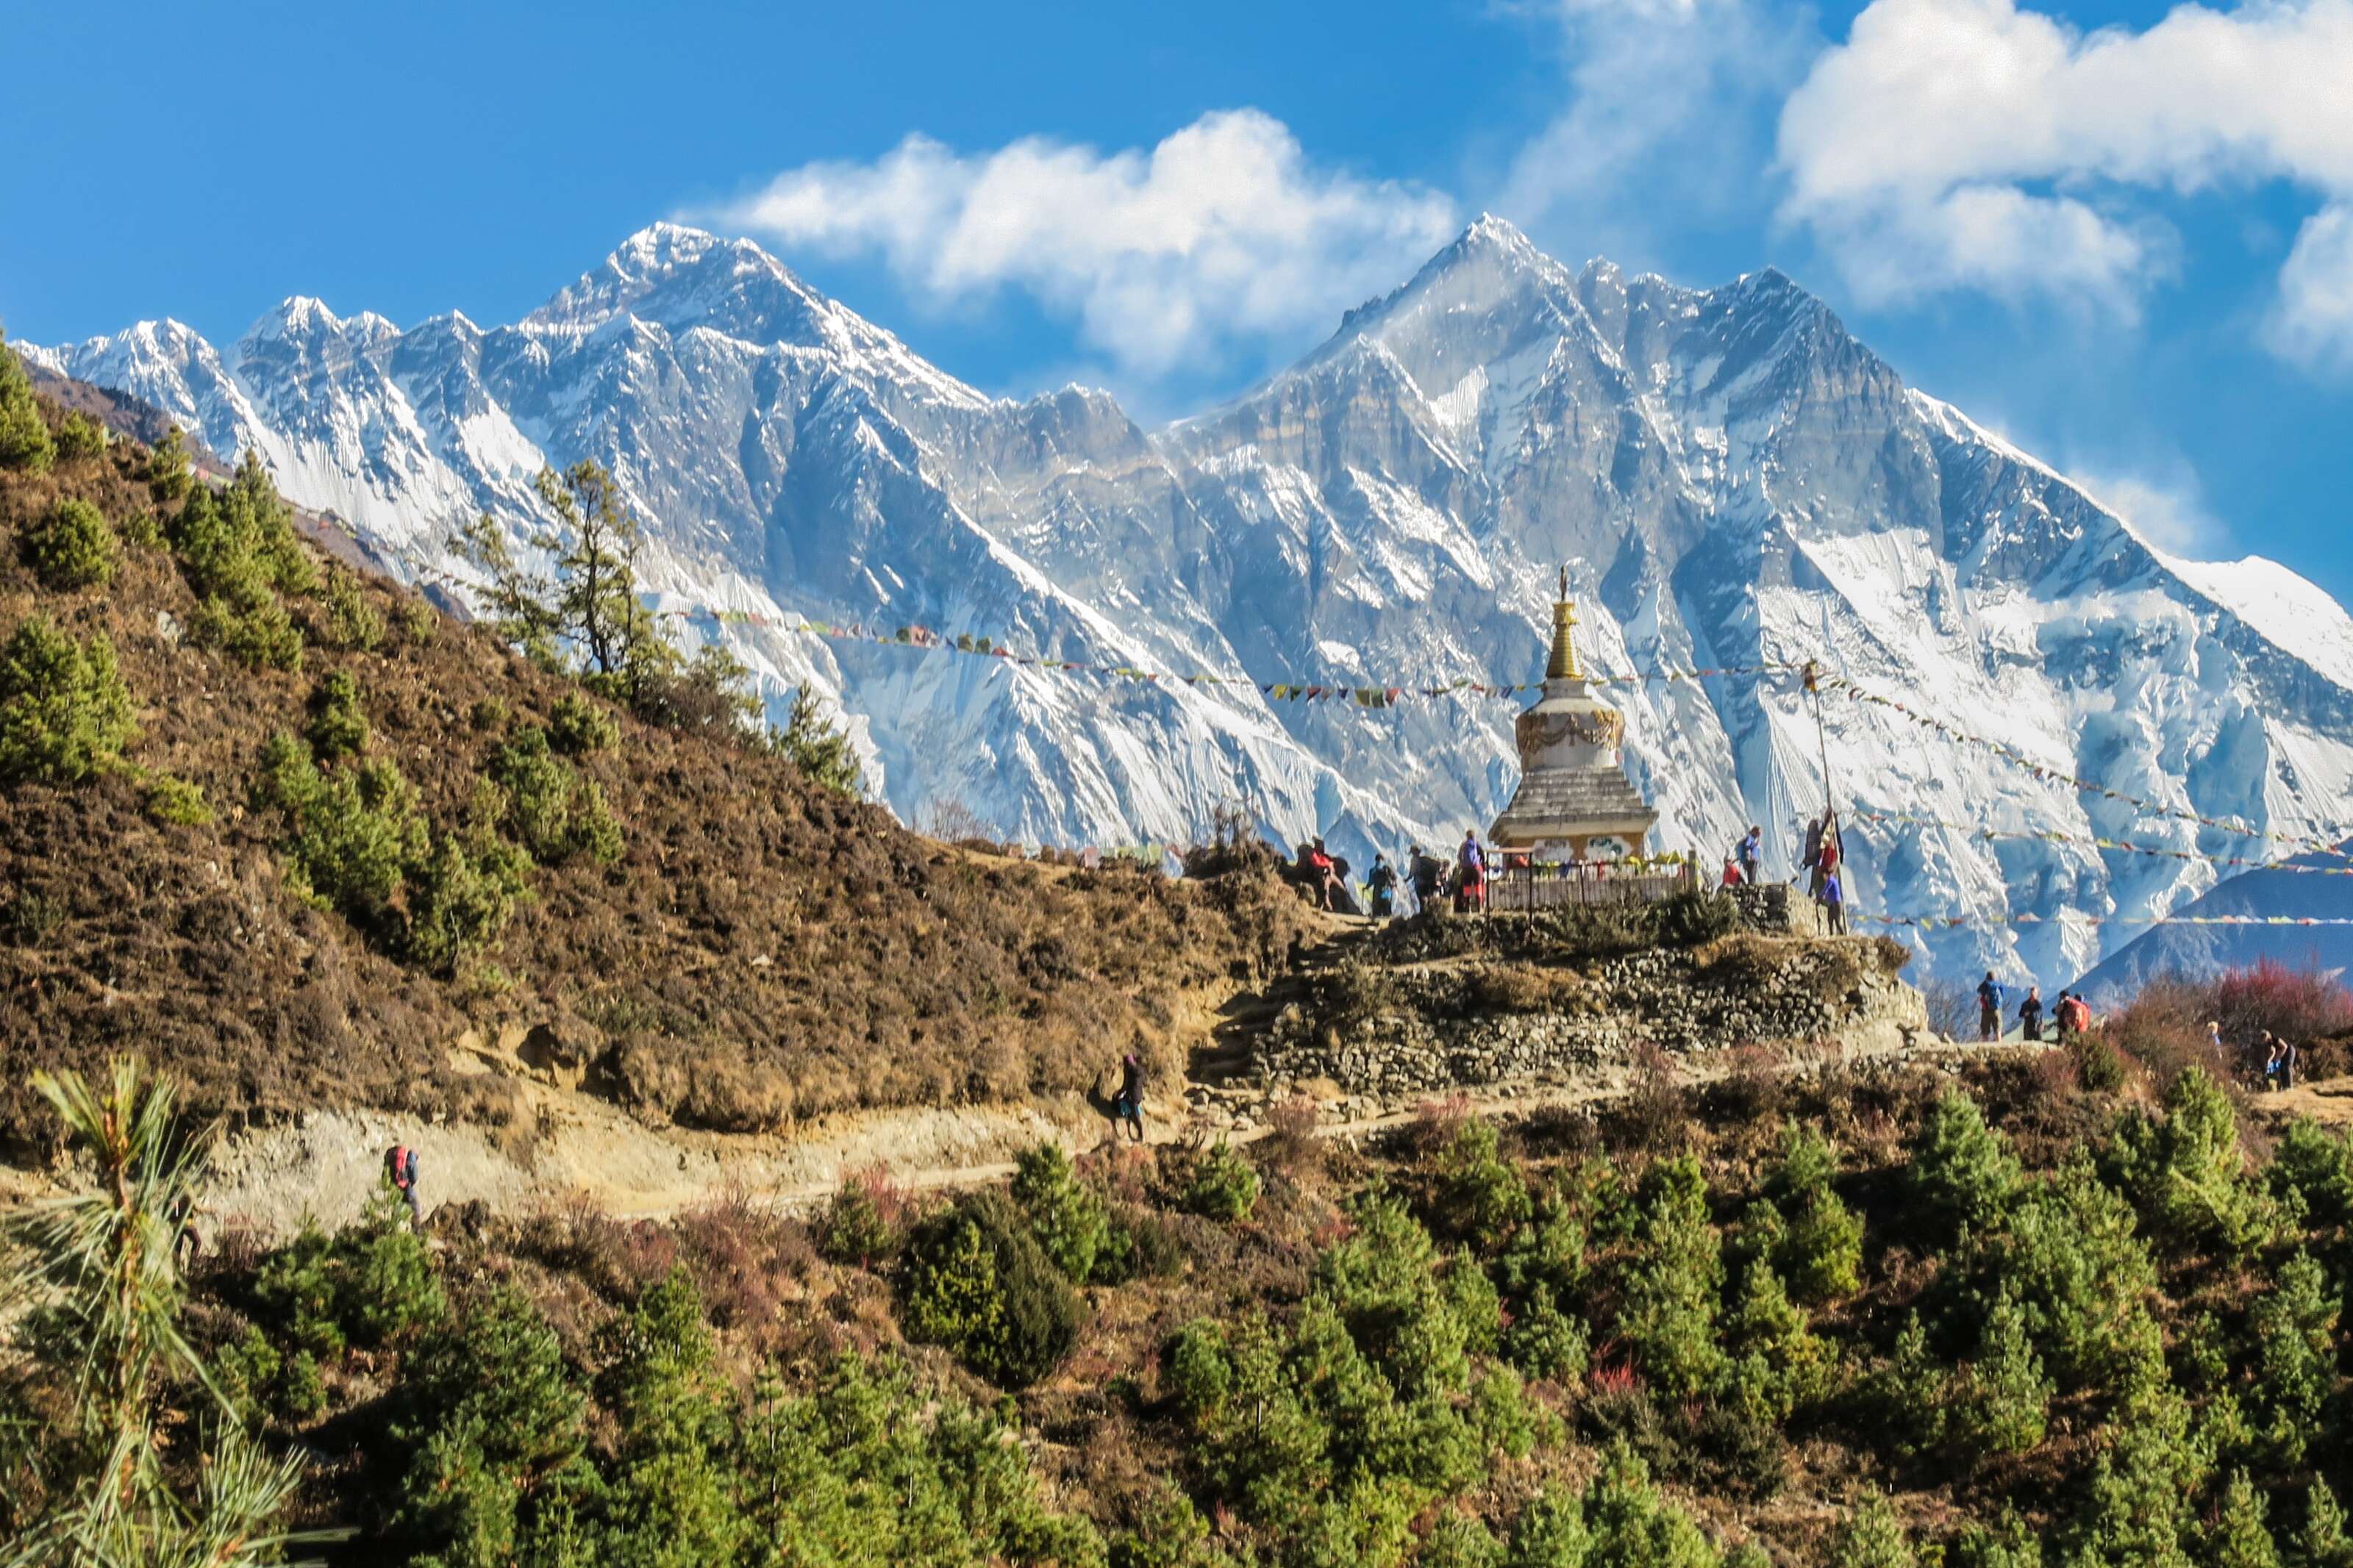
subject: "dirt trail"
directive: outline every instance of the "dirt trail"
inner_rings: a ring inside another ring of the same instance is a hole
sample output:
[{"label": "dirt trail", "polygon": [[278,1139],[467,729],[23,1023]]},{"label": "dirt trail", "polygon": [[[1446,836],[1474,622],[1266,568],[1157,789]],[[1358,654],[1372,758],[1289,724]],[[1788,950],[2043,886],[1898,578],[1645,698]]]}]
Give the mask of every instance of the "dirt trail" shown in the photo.
[{"label": "dirt trail", "polygon": [[[513,1129],[427,1125],[378,1110],[324,1110],[231,1137],[216,1152],[205,1207],[212,1224],[248,1226],[269,1237],[287,1235],[309,1220],[332,1227],[353,1218],[375,1190],[385,1151],[397,1142],[418,1151],[421,1194],[429,1209],[480,1200],[504,1213],[527,1212],[583,1202],[620,1216],[664,1217],[737,1192],[784,1208],[805,1211],[827,1201],[847,1173],[883,1164],[900,1186],[919,1191],[980,1184],[1008,1177],[1018,1150],[1050,1138],[1080,1153],[1109,1142],[1108,1099],[1074,1096],[1021,1106],[913,1109],[825,1116],[783,1134],[752,1136],[647,1126],[565,1077],[537,1068],[508,1041],[480,1041],[470,1035],[452,1047],[452,1060],[507,1077],[523,1090],[526,1114]],[[1268,1134],[1244,1102],[1256,1097],[1236,1079],[1251,1040],[1315,973],[1342,961],[1375,928],[1334,918],[1283,981],[1228,1002],[1207,1049],[1197,1051],[1183,1083],[1155,1088],[1146,1112],[1151,1142],[1164,1144],[1220,1137],[1246,1144]],[[1593,1069],[1570,1079],[1469,1089],[1463,1097],[1476,1112],[1502,1117],[1609,1101],[1629,1091],[1631,1073],[1623,1066]],[[1830,1066],[1942,1060],[2034,1047],[1904,1043],[1895,1031],[1864,1030],[1834,1049],[1792,1049],[1781,1070],[1799,1074]],[[1358,1140],[1411,1121],[1417,1108],[1397,1102],[1366,1115],[1359,1100],[1347,1113],[1328,1106],[1319,1135]],[[52,1174],[0,1167],[0,1205],[58,1190]],[[1679,1082],[1704,1085],[1734,1070],[1729,1052],[1677,1058]],[[2353,1120],[2353,1097],[2335,1115]]]},{"label": "dirt trail", "polygon": [[[378,1112],[325,1112],[230,1140],[217,1153],[206,1206],[213,1223],[249,1225],[270,1236],[284,1235],[311,1218],[330,1227],[354,1216],[373,1188],[384,1149],[399,1140],[420,1152],[422,1192],[429,1208],[479,1199],[510,1214],[585,1202],[624,1217],[664,1217],[736,1192],[787,1210],[807,1211],[827,1201],[846,1172],[884,1163],[902,1187],[931,1191],[1004,1180],[1019,1148],[1050,1138],[1079,1152],[1108,1141],[1108,1122],[1082,1099],[1035,1107],[907,1110],[827,1118],[788,1136],[746,1137],[649,1129],[590,1096],[534,1085],[541,1123],[535,1136],[505,1148],[500,1137],[473,1128],[416,1127]],[[1609,1101],[1628,1092],[1630,1074],[1603,1070],[1568,1085],[1479,1089],[1465,1095],[1473,1111],[1504,1117]],[[1955,1062],[1976,1054],[2036,1047],[1936,1044],[1905,1048],[1875,1045],[1835,1052],[1793,1052],[1781,1069],[1796,1075],[1838,1065]],[[1379,1115],[1325,1123],[1322,1136],[1358,1140],[1412,1121],[1417,1110],[1401,1107]],[[1679,1062],[1678,1081],[1687,1085],[1712,1083],[1734,1070],[1729,1053]],[[1154,1117],[1150,1142],[1169,1144],[1213,1135],[1198,1121]],[[1264,1127],[1216,1134],[1243,1144],[1267,1135]]]},{"label": "dirt trail", "polygon": [[2255,1113],[2283,1124],[2300,1116],[2309,1116],[2325,1126],[2338,1127],[2353,1125],[2353,1076],[2302,1083],[2290,1089],[2275,1092],[2254,1091],[2249,1096],[2248,1106]]}]

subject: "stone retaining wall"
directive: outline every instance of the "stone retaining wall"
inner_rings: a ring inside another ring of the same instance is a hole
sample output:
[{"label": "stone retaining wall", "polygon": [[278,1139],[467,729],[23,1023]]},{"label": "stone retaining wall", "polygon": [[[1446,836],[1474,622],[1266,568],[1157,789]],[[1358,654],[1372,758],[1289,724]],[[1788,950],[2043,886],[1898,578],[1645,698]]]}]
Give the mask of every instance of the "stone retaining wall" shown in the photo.
[{"label": "stone retaining wall", "polygon": [[1346,963],[1318,979],[1305,1002],[1286,1009],[1252,1051],[1251,1076],[1269,1092],[1326,1079],[1348,1094],[1383,1098],[1518,1081],[1554,1082],[1626,1063],[1645,1044],[1679,1055],[1763,1043],[1833,1039],[1846,1045],[1906,1046],[1929,1035],[1921,996],[1886,969],[1885,948],[1872,938],[1822,939],[1748,934],[1691,950],[1653,950],[1567,966],[1470,962],[1392,969]]}]

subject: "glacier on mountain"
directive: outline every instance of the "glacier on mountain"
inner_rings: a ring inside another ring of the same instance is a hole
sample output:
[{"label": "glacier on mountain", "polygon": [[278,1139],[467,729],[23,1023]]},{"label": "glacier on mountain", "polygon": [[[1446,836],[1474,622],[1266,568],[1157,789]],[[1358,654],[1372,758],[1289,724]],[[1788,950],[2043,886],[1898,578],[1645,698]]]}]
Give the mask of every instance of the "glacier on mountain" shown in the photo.
[{"label": "glacier on mountain", "polygon": [[[1511,702],[1466,693],[1377,709],[1270,700],[1247,681],[1377,686],[1529,680],[1542,666],[1553,568],[1567,564],[1593,668],[1616,672],[1819,661],[1862,688],[2174,813],[2242,820],[2287,839],[2334,839],[2353,826],[2353,620],[2317,589],[2274,563],[2177,561],[2061,476],[1903,381],[1807,292],[1772,269],[1700,291],[1596,263],[1572,272],[1484,216],[1395,292],[1353,311],[1322,347],[1226,406],[1148,431],[1103,393],[1074,386],[1020,401],[982,395],[744,242],[656,224],[516,324],[483,328],[453,312],[406,328],[291,299],[225,352],[170,321],[28,355],[57,371],[147,399],[221,452],[258,449],[290,496],[340,517],[411,574],[455,572],[450,529],[483,510],[522,531],[543,463],[607,462],[649,522],[648,584],[697,637],[723,637],[755,671],[773,710],[805,684],[847,716],[877,793],[913,824],[961,807],[1008,837],[1061,845],[1191,840],[1235,803],[1285,843],[1319,832],[1360,861],[1485,827],[1515,784]],[[1631,771],[1662,813],[1657,843],[1717,857],[1755,820],[1784,873],[1799,820],[1831,795],[1875,811],[2056,838],[1980,838],[1965,828],[1860,824],[1848,837],[1855,909],[1968,923],[1904,931],[1940,971],[2067,979],[2216,880],[2207,864],[2096,848],[2093,836],[2212,854],[2285,853],[2284,847],[2061,784],[1831,689],[1816,720],[1795,679],[1786,675],[1620,685]],[[1238,684],[1136,683],[813,637],[786,627],[797,618],[970,632],[1055,658],[1240,678]],[[710,609],[752,610],[776,624],[716,623]]]}]

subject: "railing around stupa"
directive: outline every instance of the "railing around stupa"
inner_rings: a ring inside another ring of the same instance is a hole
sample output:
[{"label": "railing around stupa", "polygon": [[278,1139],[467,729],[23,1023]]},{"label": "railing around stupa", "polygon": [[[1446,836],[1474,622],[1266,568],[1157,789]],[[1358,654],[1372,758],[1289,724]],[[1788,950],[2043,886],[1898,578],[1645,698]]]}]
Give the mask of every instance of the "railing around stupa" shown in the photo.
[{"label": "railing around stupa", "polygon": [[1488,910],[1490,913],[1532,912],[1566,907],[1654,901],[1699,886],[1696,867],[1690,862],[1611,861],[1530,862],[1524,857],[1507,856],[1491,879],[1488,889]]}]

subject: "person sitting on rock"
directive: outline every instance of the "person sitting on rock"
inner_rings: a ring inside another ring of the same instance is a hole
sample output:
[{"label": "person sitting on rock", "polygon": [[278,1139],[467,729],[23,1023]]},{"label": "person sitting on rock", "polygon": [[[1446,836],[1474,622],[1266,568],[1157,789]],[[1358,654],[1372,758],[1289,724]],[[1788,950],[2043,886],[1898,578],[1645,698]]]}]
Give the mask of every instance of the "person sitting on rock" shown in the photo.
[{"label": "person sitting on rock", "polygon": [[1743,886],[1745,880],[1740,867],[1734,858],[1725,858],[1719,885],[1726,889]]}]

